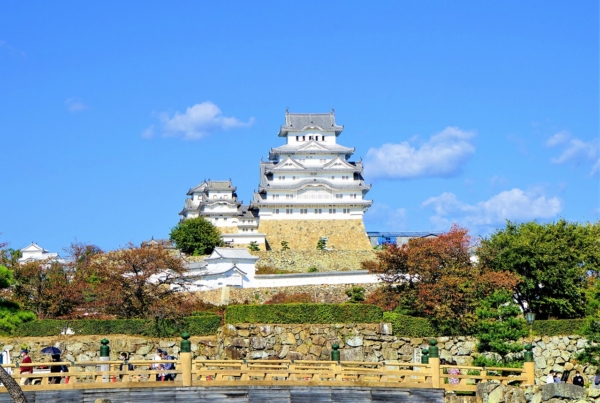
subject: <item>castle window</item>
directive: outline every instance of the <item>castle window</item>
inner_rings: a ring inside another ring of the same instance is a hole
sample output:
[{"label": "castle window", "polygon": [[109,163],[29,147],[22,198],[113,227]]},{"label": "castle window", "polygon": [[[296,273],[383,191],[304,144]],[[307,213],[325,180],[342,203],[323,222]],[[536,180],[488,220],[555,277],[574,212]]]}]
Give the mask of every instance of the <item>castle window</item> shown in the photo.
[{"label": "castle window", "polygon": [[299,141],[299,136],[296,136],[296,141]]},{"label": "castle window", "polygon": [[215,222],[219,221],[218,220],[218,218],[215,218]]},{"label": "castle window", "polygon": [[345,214],[349,214],[350,213],[350,209],[343,209],[343,213]]},{"label": "castle window", "polygon": [[293,199],[293,194],[286,194],[286,199],[288,200]]},{"label": "castle window", "polygon": [[325,141],[325,137],[323,135],[322,137],[322,141]]},{"label": "castle window", "polygon": [[342,199],[343,197],[343,195],[341,194],[337,194],[335,195],[336,199]]},{"label": "castle window", "polygon": [[305,136],[302,136],[302,141],[305,141]]},{"label": "castle window", "polygon": [[313,136],[309,136],[309,140],[313,140]]},{"label": "castle window", "polygon": [[293,209],[286,209],[286,214],[292,214],[293,213]]},{"label": "castle window", "polygon": [[350,195],[352,199],[356,199],[357,197],[357,195],[355,194],[351,194],[353,195]]},{"label": "castle window", "polygon": [[222,219],[225,221],[227,221],[227,218]]},{"label": "castle window", "polygon": [[300,209],[300,214],[307,214],[307,209]]},{"label": "castle window", "polygon": [[344,180],[348,180],[349,178],[349,176],[342,176],[343,181]]},{"label": "castle window", "polygon": [[273,209],[273,213],[275,214],[279,214],[279,209]]},{"label": "castle window", "polygon": [[285,176],[279,176],[278,179],[281,180],[285,180]]},{"label": "castle window", "polygon": [[295,180],[296,178],[296,176],[293,176],[292,179]]},{"label": "castle window", "polygon": [[331,179],[334,180],[335,178],[335,176],[331,176]]},{"label": "castle window", "polygon": [[335,214],[336,213],[336,209],[329,209],[329,214]]},{"label": "castle window", "polygon": [[320,214],[322,213],[322,209],[314,209],[314,213],[316,214]]},{"label": "castle window", "polygon": [[272,196],[274,200],[280,199],[279,198],[279,194],[273,194]]}]

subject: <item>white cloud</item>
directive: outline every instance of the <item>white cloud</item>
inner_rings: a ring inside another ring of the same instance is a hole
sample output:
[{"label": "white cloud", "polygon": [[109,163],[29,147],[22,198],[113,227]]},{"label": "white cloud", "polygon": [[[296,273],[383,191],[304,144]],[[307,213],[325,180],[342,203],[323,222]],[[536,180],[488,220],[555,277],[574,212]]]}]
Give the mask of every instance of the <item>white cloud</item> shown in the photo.
[{"label": "white cloud", "polygon": [[408,179],[422,177],[450,177],[460,173],[462,166],[475,151],[474,147],[469,141],[476,133],[462,130],[456,127],[448,127],[441,132],[434,135],[427,141],[417,148],[408,141],[397,144],[387,143],[378,148],[370,148],[365,159],[365,175],[372,178]]},{"label": "white cloud", "polygon": [[381,203],[375,203],[365,214],[364,218],[366,222],[384,230],[395,231],[406,229],[406,208],[394,208],[388,205]]},{"label": "white cloud", "polygon": [[65,103],[68,111],[72,113],[75,113],[88,109],[88,107],[81,99],[77,98],[70,98],[65,101]]},{"label": "white cloud", "polygon": [[503,191],[487,200],[472,205],[459,201],[454,193],[444,193],[439,196],[431,198],[422,203],[422,207],[433,209],[434,214],[430,219],[437,228],[448,228],[450,224],[457,223],[472,229],[485,232],[492,227],[504,225],[505,220],[524,221],[539,219],[548,219],[553,218],[561,212],[563,205],[559,198],[546,196],[538,189],[527,191],[515,188],[508,191]]},{"label": "white cloud", "polygon": [[[225,130],[242,127],[247,127],[253,124],[255,118],[250,118],[246,123],[234,117],[224,117],[219,107],[211,102],[207,101],[187,108],[184,113],[177,112],[172,116],[166,113],[159,114],[159,118],[161,123],[161,129],[163,137],[181,137],[186,140],[197,140],[219,130]],[[142,136],[148,138],[149,134],[153,133],[153,127],[148,127]]]},{"label": "white cloud", "polygon": [[561,154],[557,157],[551,158],[551,162],[555,164],[563,164],[567,163],[580,164],[592,163],[592,167],[590,173],[593,176],[598,174],[600,170],[600,142],[596,139],[589,141],[585,141],[581,139],[574,137],[565,130],[554,135],[547,140],[545,144],[549,147],[553,147],[560,146],[562,150]]},{"label": "white cloud", "polygon": [[149,127],[142,133],[142,138],[149,139],[153,138],[154,136],[154,125],[153,125]]}]

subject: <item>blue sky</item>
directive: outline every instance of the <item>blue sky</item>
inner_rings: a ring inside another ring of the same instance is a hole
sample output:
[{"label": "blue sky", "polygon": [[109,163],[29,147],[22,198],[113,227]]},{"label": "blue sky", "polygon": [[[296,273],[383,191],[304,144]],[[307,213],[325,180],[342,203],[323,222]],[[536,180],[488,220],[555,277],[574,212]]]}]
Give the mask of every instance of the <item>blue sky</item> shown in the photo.
[{"label": "blue sky", "polygon": [[598,3],[594,1],[502,1],[276,2],[124,1],[52,2],[2,1],[0,16],[0,190],[0,239],[19,249],[32,241],[58,253],[72,241],[92,242],[107,250],[146,239],[166,237],[178,220],[187,190],[205,179],[232,179],[242,200],[248,203],[259,180],[259,161],[283,141],[276,136],[287,106],[293,112],[326,112],[335,107],[337,122],[346,126],[338,142],[356,148],[355,159],[363,159],[374,205],[364,218],[368,230],[446,230],[454,222],[470,228],[473,235],[484,235],[504,225],[504,219],[550,221],[564,218],[573,221],[595,221],[600,217]]}]

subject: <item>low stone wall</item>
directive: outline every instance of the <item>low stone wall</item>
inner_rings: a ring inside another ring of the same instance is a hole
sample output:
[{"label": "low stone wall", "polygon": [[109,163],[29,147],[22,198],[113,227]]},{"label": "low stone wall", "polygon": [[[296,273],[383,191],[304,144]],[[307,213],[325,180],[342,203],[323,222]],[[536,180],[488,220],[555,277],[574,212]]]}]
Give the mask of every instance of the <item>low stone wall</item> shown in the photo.
[{"label": "low stone wall", "polygon": [[[329,360],[333,343],[339,343],[341,360],[351,361],[390,362],[412,362],[414,350],[428,347],[427,340],[420,338],[405,338],[392,335],[392,324],[383,323],[379,324],[283,325],[236,324],[226,326],[219,331],[218,339],[222,341],[222,353],[225,357],[233,359],[270,359]],[[442,358],[456,359],[460,366],[471,362],[476,340],[470,337],[439,338]]]},{"label": "low stone wall", "polygon": [[228,287],[225,289],[219,289],[197,292],[196,294],[205,302],[217,305],[236,304],[242,304],[246,303],[257,304],[261,304],[271,299],[273,295],[282,292],[287,294],[306,293],[313,297],[312,302],[321,303],[342,303],[349,300],[344,291],[354,286],[359,286],[365,288],[365,296],[377,289],[379,284],[370,284],[328,284],[281,287],[247,288],[238,288]]},{"label": "low stone wall", "polygon": [[322,251],[316,250],[316,243],[315,246],[309,250],[300,251],[296,250],[278,251],[270,251],[250,252],[254,255],[260,258],[256,265],[257,267],[264,266],[274,267],[280,270],[294,272],[307,272],[309,268],[315,268],[319,271],[329,271],[362,270],[361,262],[372,260],[376,260],[376,253],[373,249],[365,250],[332,250]]},{"label": "low stone wall", "polygon": [[[106,338],[109,342],[111,360],[118,360],[120,352],[127,352],[132,360],[152,360],[157,348],[160,348],[167,351],[170,355],[177,356],[179,352],[179,346],[180,338],[164,339],[158,339],[124,335],[84,336],[74,335],[70,336],[42,337],[7,338],[0,338],[0,350],[6,350],[10,352],[12,362],[19,357],[22,345],[28,345],[31,357],[34,362],[50,361],[50,355],[40,353],[43,348],[50,346],[58,347],[63,353],[61,357],[69,361],[88,361],[97,360],[99,356],[100,340]],[[219,349],[216,336],[190,338],[194,358],[205,359],[219,359]]]},{"label": "low stone wall", "polygon": [[372,249],[362,219],[321,220],[317,219],[289,220],[271,220],[261,219],[257,232],[266,234],[267,250],[281,250],[281,242],[286,241],[291,250],[314,250],[320,238],[328,238],[327,244],[328,248],[334,248],[338,250],[367,250]]},{"label": "low stone wall", "polygon": [[[428,339],[400,337],[402,335],[392,335],[391,324],[341,324],[319,325],[277,325],[237,324],[227,326],[221,330],[218,337],[222,344],[222,354],[230,358],[277,358],[314,360],[315,359],[329,359],[332,343],[339,342],[342,360],[389,361],[412,361],[414,350],[428,347]],[[533,344],[537,383],[544,383],[546,376],[551,369],[562,372],[572,370],[571,377],[577,369],[591,379],[598,368],[594,366],[578,364],[575,358],[578,353],[582,352],[587,342],[582,336],[570,335],[571,336],[535,337]],[[476,347],[476,339],[472,337],[458,336],[454,337],[437,337],[441,358],[456,361],[458,365],[469,365],[477,354]],[[529,340],[522,340],[524,345]]]}]

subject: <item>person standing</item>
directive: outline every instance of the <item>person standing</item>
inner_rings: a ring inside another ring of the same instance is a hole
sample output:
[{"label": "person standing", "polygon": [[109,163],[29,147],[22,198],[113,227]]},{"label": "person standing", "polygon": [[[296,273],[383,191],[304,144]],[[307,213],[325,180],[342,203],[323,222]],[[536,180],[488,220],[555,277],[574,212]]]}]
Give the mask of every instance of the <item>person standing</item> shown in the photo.
[{"label": "person standing", "polygon": [[562,383],[561,378],[561,374],[560,372],[556,372],[554,378],[554,383]]},{"label": "person standing", "polygon": [[[28,354],[28,350],[24,348],[21,352],[21,358],[22,356],[21,364],[33,363],[29,355]],[[27,366],[25,367],[21,366],[20,369],[20,374],[33,374],[33,367],[31,366]],[[30,385],[33,379],[29,378],[21,378],[21,385]]]},{"label": "person standing", "polygon": [[555,371],[553,370],[551,370],[547,376],[546,381],[547,384],[550,384],[555,382],[554,377]]},{"label": "person standing", "polygon": [[[163,350],[159,348],[156,352],[155,357],[154,355],[153,361],[157,361],[162,360],[162,356]],[[156,364],[152,364],[150,368],[155,371],[158,370],[162,369],[162,364],[158,363]],[[161,376],[160,374],[156,374],[156,381],[161,381]]]},{"label": "person standing", "polygon": [[584,379],[580,374],[580,372],[576,370],[576,374],[573,379],[573,384],[579,386],[584,387],[585,384]]}]

